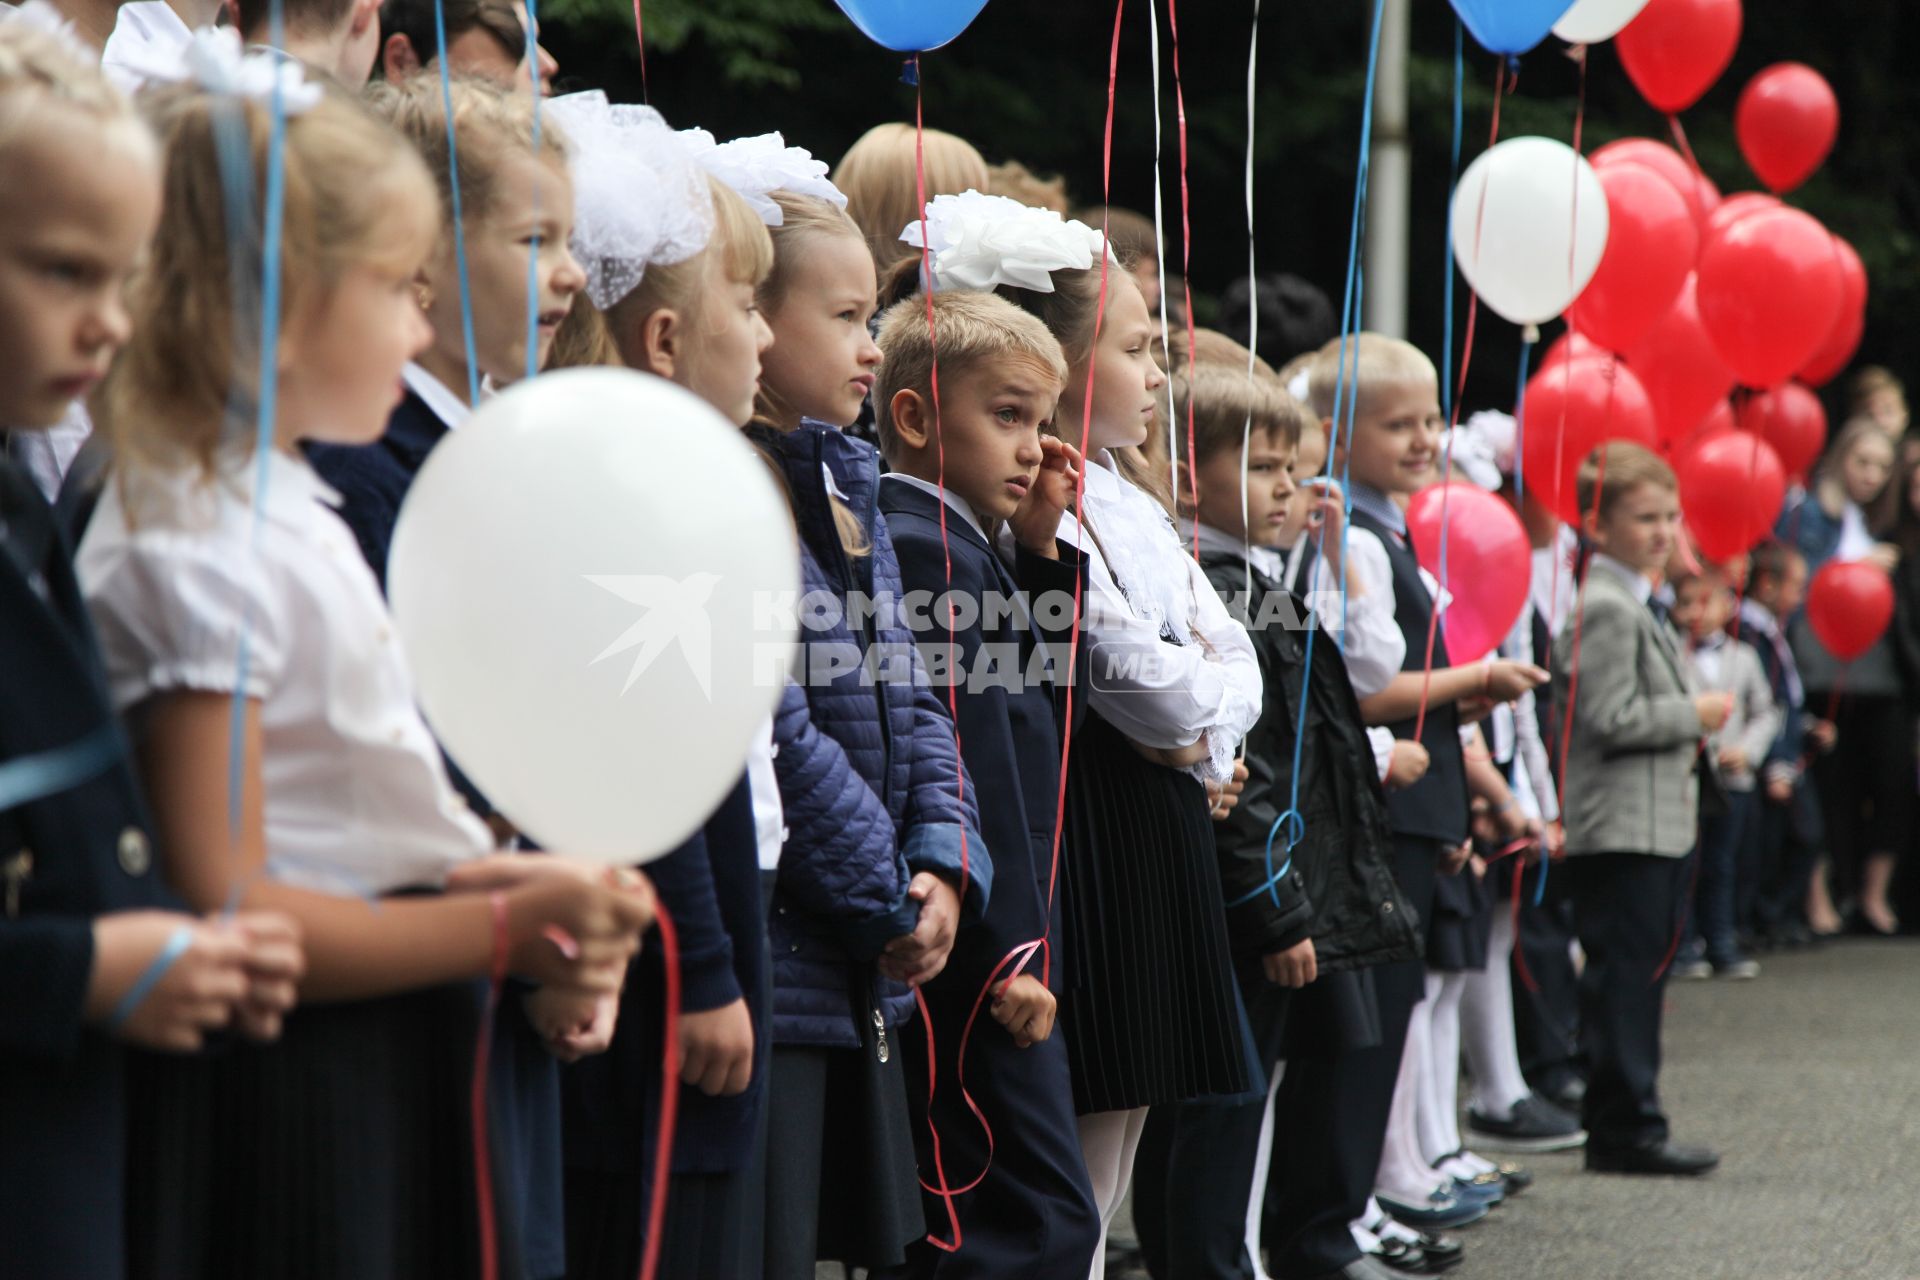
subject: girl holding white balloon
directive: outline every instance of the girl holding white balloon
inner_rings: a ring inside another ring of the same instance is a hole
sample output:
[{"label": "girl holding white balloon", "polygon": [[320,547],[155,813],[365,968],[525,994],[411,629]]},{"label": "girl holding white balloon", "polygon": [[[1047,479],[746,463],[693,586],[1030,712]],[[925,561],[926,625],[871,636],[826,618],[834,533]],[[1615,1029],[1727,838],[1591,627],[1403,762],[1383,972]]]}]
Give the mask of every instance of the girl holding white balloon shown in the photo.
[{"label": "girl holding white balloon", "polygon": [[[129,1176],[132,1254],[149,1273],[391,1277],[476,1270],[479,1237],[469,1096],[486,979],[514,975],[567,998],[614,992],[652,910],[643,882],[550,858],[529,860],[517,882],[482,893],[450,885],[492,842],[451,788],[373,577],[296,445],[306,440],[364,444],[383,430],[403,364],[429,341],[412,286],[439,233],[431,178],[403,139],[268,54],[243,59],[230,33],[207,33],[196,63],[210,90],[167,90],[151,104],[167,156],[160,230],[131,300],[135,333],[106,387],[104,425],[114,445],[115,471],[81,549],[80,572],[116,703],[131,716],[171,883],[194,906],[275,907],[298,920],[308,947],[302,1007],[270,1050],[146,1067],[135,1082],[136,1154]],[[255,173],[267,170],[274,100],[285,108],[283,258],[272,280],[232,281],[227,239],[257,242],[263,227],[226,227],[218,120],[238,120]],[[553,1107],[497,1088],[501,1184],[483,1189],[500,1214],[503,1274],[552,1275],[557,1260],[530,1256],[519,1233],[531,1205],[559,1188],[537,1185],[516,1144],[558,1124]],[[270,441],[230,431],[232,407],[254,398],[255,343],[274,354]],[[243,295],[285,301],[260,319],[235,310],[235,285]]]}]

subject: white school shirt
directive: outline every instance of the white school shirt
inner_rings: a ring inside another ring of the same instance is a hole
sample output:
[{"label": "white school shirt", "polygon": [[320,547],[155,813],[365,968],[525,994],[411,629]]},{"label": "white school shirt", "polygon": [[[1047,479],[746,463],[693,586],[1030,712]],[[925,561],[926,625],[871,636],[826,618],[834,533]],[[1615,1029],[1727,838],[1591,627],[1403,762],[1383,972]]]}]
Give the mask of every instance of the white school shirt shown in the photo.
[{"label": "white school shirt", "polygon": [[[320,892],[360,897],[441,883],[452,866],[490,851],[489,833],[451,785],[436,744],[416,707],[414,685],[379,588],[348,528],[330,508],[340,500],[303,460],[274,450],[256,530],[251,496],[258,459],[234,465],[211,483],[183,470],[133,477],[133,526],[120,483],[107,484],[77,559],[78,575],[97,629],[116,707],[125,712],[159,693],[183,690],[230,694],[239,686],[260,703],[268,873],[277,881]],[[243,633],[248,647],[244,676],[238,658]]]},{"label": "white school shirt", "polygon": [[50,505],[56,502],[65,477],[75,458],[91,434],[92,425],[85,406],[76,400],[68,408],[61,421],[46,429],[16,430],[6,435],[7,449],[12,459],[24,469]]},{"label": "white school shirt", "polygon": [[771,715],[750,744],[746,765],[754,824],[759,868],[764,871],[776,870],[788,835],[774,761],[780,749],[773,740],[774,724]]},{"label": "white school shirt", "polygon": [[[1396,621],[1392,570],[1386,549],[1376,534],[1349,521],[1344,552],[1351,580],[1362,589],[1342,602],[1340,584],[1332,577],[1324,554],[1314,559],[1307,601],[1339,638],[1349,679],[1357,697],[1364,699],[1383,691],[1402,670],[1406,655],[1406,638]],[[1420,570],[1420,578],[1436,601],[1442,597],[1437,582],[1424,568]],[[1372,512],[1391,526],[1404,521],[1395,508],[1392,520],[1379,511]],[[1366,499],[1356,491],[1355,506],[1362,506]]]},{"label": "white school shirt", "polygon": [[[403,367],[402,379],[405,384],[448,429],[456,429],[472,416],[473,409],[433,374],[417,363],[409,362]],[[487,391],[483,388],[483,399]]]},{"label": "white school shirt", "polygon": [[[1233,619],[1176,533],[1170,517],[1151,497],[1117,473],[1111,455],[1103,451],[1087,460],[1082,503],[1092,537],[1069,512],[1062,517],[1058,537],[1084,553],[1090,566],[1083,616],[1089,676],[1088,705],[1122,733],[1142,745],[1163,749],[1185,747],[1207,733],[1211,758],[1191,771],[1197,778],[1223,781],[1230,777],[1239,742],[1259,718],[1264,691],[1255,650],[1243,626]],[[1002,530],[1003,555],[1011,548],[1011,532]]]}]

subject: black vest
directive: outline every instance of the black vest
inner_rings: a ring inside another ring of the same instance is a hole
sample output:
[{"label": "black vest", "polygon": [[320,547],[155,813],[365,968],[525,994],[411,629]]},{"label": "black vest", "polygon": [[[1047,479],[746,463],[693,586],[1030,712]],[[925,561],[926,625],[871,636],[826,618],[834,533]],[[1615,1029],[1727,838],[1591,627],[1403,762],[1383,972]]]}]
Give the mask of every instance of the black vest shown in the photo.
[{"label": "black vest", "polygon": [[[1387,792],[1387,806],[1394,833],[1429,838],[1457,845],[1469,835],[1469,806],[1458,714],[1453,703],[1429,703],[1419,739],[1431,755],[1427,774],[1411,787]],[[1406,642],[1402,671],[1419,673],[1426,668],[1426,652],[1433,602],[1420,575],[1416,558],[1401,536],[1356,507],[1350,515],[1354,526],[1374,533],[1387,552],[1392,573],[1396,621]],[[1435,630],[1431,666],[1439,671],[1451,666],[1443,630]],[[1417,719],[1411,718],[1388,726],[1397,739],[1413,739]]]}]

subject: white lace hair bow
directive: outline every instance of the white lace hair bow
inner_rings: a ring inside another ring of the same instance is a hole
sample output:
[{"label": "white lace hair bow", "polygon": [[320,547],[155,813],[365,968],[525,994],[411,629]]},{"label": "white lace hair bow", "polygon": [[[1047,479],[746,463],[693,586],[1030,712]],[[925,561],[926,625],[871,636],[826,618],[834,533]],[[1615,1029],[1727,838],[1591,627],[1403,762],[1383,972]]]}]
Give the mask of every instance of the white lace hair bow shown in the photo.
[{"label": "white lace hair bow", "polygon": [[1463,425],[1447,432],[1442,442],[1443,457],[1450,446],[1452,464],[1463,471],[1476,486],[1487,491],[1499,491],[1503,476],[1512,474],[1517,426],[1513,417],[1502,412],[1489,410],[1476,413]]},{"label": "white lace hair bow", "polygon": [[143,81],[192,82],[212,95],[245,98],[270,107],[277,88],[282,112],[289,117],[299,116],[319,105],[325,94],[320,84],[307,80],[304,67],[297,59],[271,50],[244,52],[238,32],[231,28],[200,28],[183,44],[159,41],[125,50],[118,64],[123,73]]},{"label": "white lace hair bow", "polygon": [[79,34],[76,27],[46,0],[29,0],[16,7],[0,5],[0,26],[15,24],[40,31],[51,37],[70,55],[83,64],[91,64],[96,56]]},{"label": "white lace hair bow", "polygon": [[120,7],[115,26],[106,43],[100,59],[102,69],[109,79],[126,93],[135,93],[148,82],[149,77],[137,68],[157,65],[180,66],[184,64],[185,51],[193,38],[191,29],[165,0],[136,0]]},{"label": "white lace hair bow", "polygon": [[743,137],[722,144],[706,129],[693,128],[680,131],[679,136],[695,163],[743,197],[767,227],[781,227],[785,216],[771,194],[782,191],[822,199],[844,209],[848,199],[827,177],[829,167],[805,149],[786,145],[780,132]]},{"label": "white lace hair bow", "polygon": [[[1011,199],[970,190],[959,195],[937,195],[925,206],[925,247],[929,252],[933,288],[987,291],[1005,284],[1047,293],[1053,292],[1052,270],[1091,268],[1102,249],[1118,264],[1102,232],[1049,210],[1029,207]],[[922,223],[916,219],[904,228],[899,239],[917,248],[923,247]]]},{"label": "white lace hair bow", "polygon": [[588,274],[587,294],[596,307],[606,310],[633,291],[650,265],[670,265],[687,260],[707,246],[714,226],[712,195],[705,172],[691,160],[686,146],[658,112],[646,106],[611,104],[600,90],[552,98],[542,109],[564,129],[571,146],[576,221],[570,246]]}]

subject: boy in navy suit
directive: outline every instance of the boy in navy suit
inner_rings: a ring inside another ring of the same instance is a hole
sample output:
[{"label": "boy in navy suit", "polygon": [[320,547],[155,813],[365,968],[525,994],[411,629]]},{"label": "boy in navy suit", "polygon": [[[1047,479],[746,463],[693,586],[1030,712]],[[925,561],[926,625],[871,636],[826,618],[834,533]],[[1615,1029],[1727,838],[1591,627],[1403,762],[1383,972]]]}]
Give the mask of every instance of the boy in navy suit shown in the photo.
[{"label": "boy in navy suit", "polygon": [[[1100,1224],[1078,1140],[1064,1042],[1050,1038],[1055,1010],[1047,951],[1032,946],[1060,928],[1052,859],[1063,726],[1057,713],[1074,645],[1072,601],[1086,574],[1084,558],[1054,536],[1063,510],[1073,501],[1079,456],[1065,443],[1045,436],[1068,371],[1057,341],[1040,321],[991,294],[944,292],[933,295],[931,332],[926,297],[915,295],[884,315],[877,338],[885,358],[874,393],[879,440],[892,472],[882,480],[880,503],[899,558],[909,619],[942,703],[954,708],[963,759],[981,798],[982,831],[996,868],[995,892],[983,920],[960,936],[945,970],[924,992],[935,1038],[939,1090],[932,1108],[949,1182],[963,1186],[986,1168],[985,1180],[956,1203],[964,1249],[950,1255],[922,1243],[912,1253],[905,1273],[918,1276],[1084,1275],[1100,1238]],[[927,1142],[926,1041],[907,1035],[918,1141]],[[960,1099],[959,1051],[967,1038],[965,1086],[993,1128],[992,1142]],[[949,1236],[946,1207],[933,1201],[927,1213],[934,1235]],[[994,552],[994,536],[1004,526],[1012,568]],[[937,406],[931,388],[936,347],[941,385]],[[936,604],[917,611],[912,597],[924,591]]]}]

